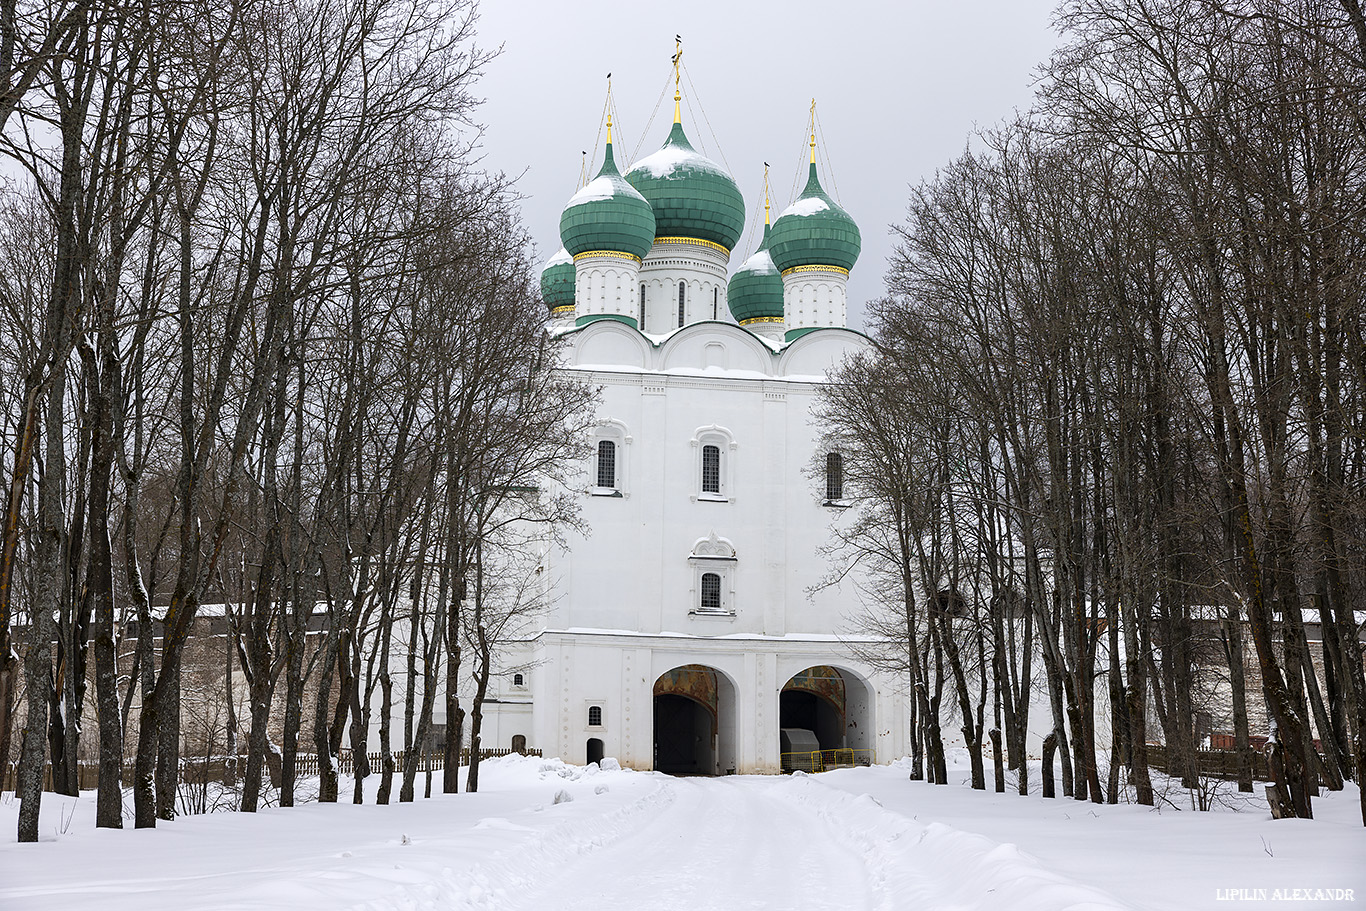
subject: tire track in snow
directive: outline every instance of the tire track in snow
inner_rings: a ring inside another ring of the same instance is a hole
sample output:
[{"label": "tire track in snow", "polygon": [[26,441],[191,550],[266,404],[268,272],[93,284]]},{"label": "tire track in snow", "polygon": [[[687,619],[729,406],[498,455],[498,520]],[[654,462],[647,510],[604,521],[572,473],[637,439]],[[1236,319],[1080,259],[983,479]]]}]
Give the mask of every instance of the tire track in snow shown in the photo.
[{"label": "tire track in snow", "polygon": [[868,794],[856,796],[821,783],[817,778],[799,773],[785,783],[793,798],[804,804],[861,849],[875,871],[878,900],[874,911],[897,911],[904,908],[954,909],[990,911],[1131,911],[1132,907],[1100,889],[1083,885],[1047,869],[1012,844],[1004,844],[936,822],[924,824],[887,809]]},{"label": "tire track in snow", "polygon": [[859,849],[826,820],[782,793],[782,779],[764,778],[676,779],[669,784],[678,796],[629,839],[623,839],[556,872],[506,908],[529,911],[553,907],[562,911],[628,909],[687,909],[691,911],[740,911],[776,908],[821,908],[860,909],[877,907],[876,882]]},{"label": "tire track in snow", "polygon": [[580,858],[629,837],[674,801],[675,793],[669,780],[662,780],[650,792],[624,806],[605,814],[580,816],[537,829],[509,824],[499,817],[482,820],[479,826],[515,830],[524,828],[534,835],[488,857],[469,870],[454,871],[447,867],[436,880],[411,886],[391,898],[354,904],[353,911],[494,911],[510,907],[514,897],[541,882],[551,872],[573,864]]}]

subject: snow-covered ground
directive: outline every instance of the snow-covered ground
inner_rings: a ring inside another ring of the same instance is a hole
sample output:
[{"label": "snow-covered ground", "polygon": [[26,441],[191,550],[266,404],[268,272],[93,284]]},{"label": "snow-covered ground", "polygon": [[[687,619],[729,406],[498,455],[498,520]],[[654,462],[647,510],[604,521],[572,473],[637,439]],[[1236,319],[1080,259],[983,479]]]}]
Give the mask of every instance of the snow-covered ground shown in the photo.
[{"label": "snow-covered ground", "polygon": [[1353,789],[1315,802],[1316,821],[1272,821],[1261,803],[1207,813],[1049,801],[910,782],[902,765],[838,771],[815,776],[682,779],[647,773],[566,766],[557,760],[511,757],[485,764],[480,791],[385,807],[338,804],[186,817],[147,831],[95,831],[93,793],[76,800],[45,794],[41,844],[14,844],[16,807],[10,794],[0,801],[0,910],[95,908],[105,911],[175,909],[368,909],[374,911],[425,909],[688,909],[994,909],[1198,909],[1265,893],[1267,902],[1246,901],[1238,907],[1347,907],[1347,903],[1296,900],[1292,890],[1353,890],[1352,898],[1366,902],[1366,841]]}]

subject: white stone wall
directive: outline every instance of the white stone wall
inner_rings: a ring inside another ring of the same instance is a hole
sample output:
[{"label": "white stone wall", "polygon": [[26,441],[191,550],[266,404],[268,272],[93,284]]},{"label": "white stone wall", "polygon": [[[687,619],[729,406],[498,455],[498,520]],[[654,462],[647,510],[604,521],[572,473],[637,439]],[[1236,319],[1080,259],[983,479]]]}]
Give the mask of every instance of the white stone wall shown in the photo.
[{"label": "white stone wall", "polygon": [[614,256],[585,256],[576,260],[575,299],[575,318],[603,314],[629,317],[634,320],[638,311],[634,305],[640,264],[633,259]]},{"label": "white stone wall", "polygon": [[801,271],[791,272],[783,276],[784,293],[785,327],[787,331],[816,327],[843,327],[847,325],[847,274],[835,269],[805,268]]},{"label": "white stone wall", "polygon": [[[640,769],[653,764],[653,685],[660,675],[683,664],[700,664],[715,669],[724,681],[716,753],[724,771],[771,772],[779,769],[779,691],[794,674],[814,665],[834,665],[848,681],[851,747],[874,748],[879,760],[890,760],[906,751],[906,708],[897,686],[855,659],[847,642],[861,597],[854,584],[812,591],[829,570],[821,551],[846,511],[823,505],[824,477],[810,472],[824,461],[809,415],[817,384],[829,366],[851,349],[867,344],[857,333],[837,330],[806,335],[779,354],[739,326],[694,325],[655,345],[624,324],[603,320],[576,332],[569,366],[602,390],[601,437],[618,443],[618,484],[615,490],[595,489],[591,462],[584,465],[583,520],[592,531],[547,554],[545,578],[553,593],[544,628],[531,645],[529,685],[534,702],[530,745],[582,763],[589,737],[602,740],[606,754]],[[699,612],[699,578],[705,570],[723,575],[723,613]],[[720,493],[702,491],[700,460],[705,445],[718,445],[722,460]],[[602,725],[589,726],[589,707],[602,708]]]},{"label": "white stone wall", "polygon": [[684,325],[712,319],[733,322],[726,302],[728,257],[719,250],[705,245],[682,243],[657,243],[646,256],[641,266],[636,291],[636,308],[639,312],[640,283],[645,286],[646,332],[660,334],[671,332],[678,328],[678,292],[680,281],[685,284],[685,302]]}]

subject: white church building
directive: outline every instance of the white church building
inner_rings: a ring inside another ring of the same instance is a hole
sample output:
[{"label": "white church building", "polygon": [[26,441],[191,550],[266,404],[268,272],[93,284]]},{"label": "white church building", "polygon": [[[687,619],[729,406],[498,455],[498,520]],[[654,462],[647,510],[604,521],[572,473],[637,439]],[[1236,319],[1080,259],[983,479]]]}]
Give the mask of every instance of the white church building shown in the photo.
[{"label": "white church building", "polygon": [[858,227],[819,185],[813,135],[809,179],[801,196],[769,226],[767,202],[762,247],[731,274],[729,261],[746,223],[745,204],[731,175],[691,147],[682,127],[676,91],[674,124],[662,148],[621,174],[614,160],[609,117],[605,158],[599,173],[570,199],[561,216],[562,248],[546,265],[540,281],[555,330],[567,337],[566,368],[602,390],[592,458],[585,466],[583,517],[591,532],[547,553],[542,568],[549,605],[539,628],[508,661],[485,708],[484,744],[500,747],[524,744],[580,764],[614,756],[623,766],[688,774],[769,773],[806,764],[788,754],[824,750],[827,761],[889,761],[907,752],[909,718],[903,689],[856,657],[857,586],[819,587],[830,568],[821,552],[845,512],[841,454],[822,451],[811,416],[814,395],[831,365],[869,342],[846,325],[846,284],[861,247]]}]

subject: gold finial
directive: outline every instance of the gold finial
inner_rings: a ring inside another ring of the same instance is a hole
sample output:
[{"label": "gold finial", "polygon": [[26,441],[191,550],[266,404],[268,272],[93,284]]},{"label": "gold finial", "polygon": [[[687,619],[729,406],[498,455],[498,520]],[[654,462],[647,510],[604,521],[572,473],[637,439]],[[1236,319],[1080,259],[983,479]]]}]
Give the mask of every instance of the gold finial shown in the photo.
[{"label": "gold finial", "polygon": [[815,117],[816,100],[813,98],[811,103],[810,112],[811,122],[810,131],[810,163],[814,165],[816,162],[816,140]]},{"label": "gold finial", "polygon": [[610,71],[607,75],[607,98],[606,102],[607,116],[606,122],[607,134],[606,142],[609,146],[612,142],[612,136],[611,132],[612,124],[612,110],[613,106],[611,76]]},{"label": "gold finial", "polygon": [[769,164],[765,162],[764,180],[765,212],[765,225],[767,228],[770,224],[770,209],[771,205],[770,201],[769,180]]},{"label": "gold finial", "polygon": [[682,52],[681,45],[681,38],[676,35],[676,51],[672,59],[675,77],[675,91],[674,100],[675,104],[674,123],[681,124],[681,113],[680,72]]}]

